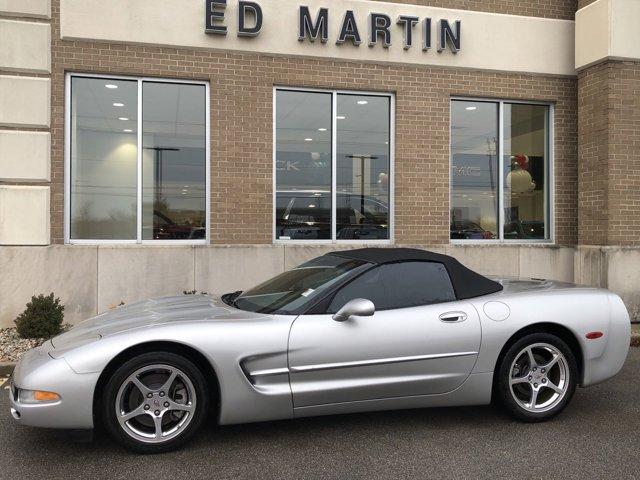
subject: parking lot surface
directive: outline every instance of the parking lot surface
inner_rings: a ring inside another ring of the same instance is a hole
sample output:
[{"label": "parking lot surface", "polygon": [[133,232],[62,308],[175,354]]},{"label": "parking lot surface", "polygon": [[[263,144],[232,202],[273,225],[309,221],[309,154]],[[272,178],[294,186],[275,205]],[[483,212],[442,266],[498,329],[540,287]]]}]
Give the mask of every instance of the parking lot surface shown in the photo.
[{"label": "parking lot surface", "polygon": [[399,411],[313,418],[245,425],[206,428],[194,441],[179,451],[156,456],[138,456],[124,451],[102,433],[89,443],[76,443],[62,433],[19,426],[9,417],[8,390],[3,389],[0,401],[0,479],[154,479],[398,479],[413,478],[462,479],[467,478],[570,479],[640,478],[640,348],[633,348],[622,373],[606,383],[578,391],[568,409],[550,423],[526,424],[513,421],[494,406]]}]

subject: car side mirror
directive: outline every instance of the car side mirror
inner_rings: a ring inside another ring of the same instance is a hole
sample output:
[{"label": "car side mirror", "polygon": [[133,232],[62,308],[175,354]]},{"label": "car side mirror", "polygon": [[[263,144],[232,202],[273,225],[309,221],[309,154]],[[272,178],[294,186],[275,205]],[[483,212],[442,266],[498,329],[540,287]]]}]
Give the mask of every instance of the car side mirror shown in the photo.
[{"label": "car side mirror", "polygon": [[349,301],[333,315],[332,319],[338,322],[343,322],[347,320],[352,316],[360,316],[365,317],[374,315],[375,311],[375,307],[372,301],[360,298],[356,298]]}]

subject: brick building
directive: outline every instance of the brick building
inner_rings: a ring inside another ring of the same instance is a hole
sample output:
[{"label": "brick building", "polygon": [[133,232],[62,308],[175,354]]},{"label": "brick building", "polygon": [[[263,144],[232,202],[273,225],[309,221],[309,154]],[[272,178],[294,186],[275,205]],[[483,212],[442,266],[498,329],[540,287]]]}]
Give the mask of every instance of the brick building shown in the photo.
[{"label": "brick building", "polygon": [[122,302],[191,290],[219,293],[242,289],[330,249],[367,245],[411,245],[448,253],[486,274],[559,279],[608,287],[622,295],[636,321],[640,317],[640,34],[634,27],[640,19],[639,0],[408,0],[404,2],[292,0],[243,2],[236,0],[0,0],[0,326],[9,325],[32,294],[54,291],[66,304],[67,321],[75,322]]}]

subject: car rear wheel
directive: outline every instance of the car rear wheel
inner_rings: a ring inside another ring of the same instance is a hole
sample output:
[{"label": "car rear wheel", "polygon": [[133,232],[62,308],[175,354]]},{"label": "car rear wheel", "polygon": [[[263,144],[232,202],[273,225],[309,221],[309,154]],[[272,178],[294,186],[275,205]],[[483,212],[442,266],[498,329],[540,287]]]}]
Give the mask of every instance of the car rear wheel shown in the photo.
[{"label": "car rear wheel", "polygon": [[198,367],[182,356],[167,352],[150,352],[131,359],[118,368],[106,384],[103,406],[103,416],[107,429],[116,440],[128,448],[141,453],[157,453],[172,450],[179,447],[193,436],[205,420],[209,405],[206,381]]},{"label": "car rear wheel", "polygon": [[522,421],[537,422],[548,420],[564,409],[571,399],[577,386],[578,372],[575,356],[566,343],[555,335],[544,333],[533,333],[525,336],[517,341],[509,348],[500,362],[497,379],[497,392],[498,398],[512,416]]}]

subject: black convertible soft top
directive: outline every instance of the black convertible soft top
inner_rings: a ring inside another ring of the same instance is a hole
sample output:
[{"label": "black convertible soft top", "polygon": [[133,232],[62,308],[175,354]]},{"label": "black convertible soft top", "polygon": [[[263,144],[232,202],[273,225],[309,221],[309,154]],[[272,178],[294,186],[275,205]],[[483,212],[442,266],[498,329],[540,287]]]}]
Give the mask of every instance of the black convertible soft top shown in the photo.
[{"label": "black convertible soft top", "polygon": [[466,267],[453,257],[424,250],[408,248],[363,248],[350,250],[332,252],[328,254],[339,257],[364,261],[375,264],[382,264],[412,261],[420,261],[435,262],[443,264],[448,272],[457,298],[461,300],[472,298],[497,292],[503,289],[502,285],[475,272]]}]

